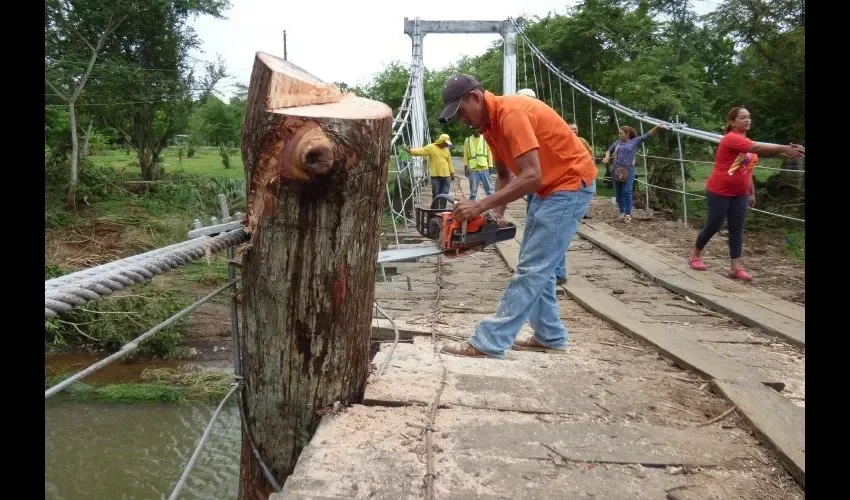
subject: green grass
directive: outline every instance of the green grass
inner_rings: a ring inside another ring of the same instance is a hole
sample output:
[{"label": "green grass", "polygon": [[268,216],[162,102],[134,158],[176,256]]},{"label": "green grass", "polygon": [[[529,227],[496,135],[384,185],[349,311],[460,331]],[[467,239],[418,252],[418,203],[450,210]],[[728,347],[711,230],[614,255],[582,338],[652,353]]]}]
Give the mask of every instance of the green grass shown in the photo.
[{"label": "green grass", "polygon": [[[181,161],[179,157],[177,148],[167,148],[161,155],[161,160],[166,173],[182,172],[211,177],[237,179],[244,179],[244,169],[241,156],[238,151],[230,155],[230,162],[231,168],[225,169],[222,164],[222,159],[217,148],[198,148],[192,158],[187,158],[185,152]],[[137,162],[135,152],[131,150],[130,155],[127,155],[125,150],[106,150],[97,155],[89,156],[88,161],[92,163],[112,168],[120,172],[133,173],[141,173]]]},{"label": "green grass", "polygon": [[[195,368],[182,370],[162,369],[149,369],[142,373],[141,382],[95,385],[81,382],[77,382],[62,391],[74,400],[95,401],[115,403],[156,402],[184,402],[197,401],[214,402],[219,400],[230,390],[234,375],[224,372]],[[45,379],[45,390],[67,378],[71,374],[65,373]]]},{"label": "green grass", "polygon": [[786,247],[789,253],[795,258],[801,261],[805,261],[805,229],[793,230],[786,233]]},{"label": "green grass", "polygon": [[[179,174],[149,190],[138,192],[130,191],[123,182],[139,177],[95,164],[86,164],[80,171],[81,191],[89,193],[86,203],[80,203],[76,214],[66,209],[61,182],[49,183],[45,206],[45,229],[51,252],[45,265],[45,279],[70,271],[61,257],[55,261],[50,260],[54,250],[63,246],[78,245],[74,251],[92,259],[84,265],[114,260],[119,255],[135,254],[185,240],[195,217],[206,220],[218,212],[217,193],[223,192],[234,197],[243,196],[242,180],[229,181],[199,175]],[[193,294],[181,289],[166,289],[151,282],[134,285],[130,292],[110,295],[45,322],[45,350],[62,351],[78,346],[100,349],[114,350],[189,304]],[[154,335],[142,346],[137,355],[167,358],[176,356],[187,329],[188,316]],[[226,258],[223,253],[212,256],[210,265],[203,259],[177,271],[190,282],[214,285],[226,281]],[[45,175],[62,180],[64,172],[47,167]]]},{"label": "green grass", "polygon": [[[134,285],[132,290],[125,293],[109,295],[56,317],[45,320],[45,351],[63,351],[75,346],[85,346],[89,348],[113,351],[130,341],[189,305],[192,300],[191,294],[185,291],[160,289],[150,282]],[[188,317],[184,316],[145,341],[134,354],[167,358],[174,356],[187,331]],[[46,267],[46,275],[51,271]]]},{"label": "green grass", "polygon": [[187,264],[177,270],[181,277],[191,282],[209,285],[219,285],[225,283],[228,278],[228,267],[226,253],[221,252],[211,257],[208,262],[204,259]]}]

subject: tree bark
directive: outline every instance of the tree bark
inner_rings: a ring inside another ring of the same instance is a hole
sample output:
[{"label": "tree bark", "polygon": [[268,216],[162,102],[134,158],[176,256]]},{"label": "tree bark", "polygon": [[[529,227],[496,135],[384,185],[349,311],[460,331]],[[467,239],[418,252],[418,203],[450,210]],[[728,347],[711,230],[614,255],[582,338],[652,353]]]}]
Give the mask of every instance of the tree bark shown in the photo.
[{"label": "tree bark", "polygon": [[78,173],[79,143],[77,131],[77,126],[75,102],[72,98],[69,103],[69,117],[71,134],[72,146],[69,183],[67,197],[67,202],[68,206],[72,211],[76,212],[76,194],[78,182]]},{"label": "tree bark", "polygon": [[86,132],[84,136],[82,150],[81,154],[81,158],[85,160],[90,154],[90,140],[93,128],[93,120],[90,118],[87,128]]},{"label": "tree bark", "polygon": [[244,390],[242,402],[247,430],[243,435],[239,499],[267,499],[272,489],[263,475],[249,444],[252,439],[261,457],[281,486],[292,472],[302,449],[307,445],[321,418],[318,411],[331,407],[337,401],[344,405],[361,402],[368,373],[370,332],[379,229],[385,189],[392,120],[391,111],[385,104],[344,94],[292,64],[266,54],[258,53],[253,66],[242,138],[242,152],[246,175],[247,203],[246,227],[252,238],[243,253],[242,329]]}]

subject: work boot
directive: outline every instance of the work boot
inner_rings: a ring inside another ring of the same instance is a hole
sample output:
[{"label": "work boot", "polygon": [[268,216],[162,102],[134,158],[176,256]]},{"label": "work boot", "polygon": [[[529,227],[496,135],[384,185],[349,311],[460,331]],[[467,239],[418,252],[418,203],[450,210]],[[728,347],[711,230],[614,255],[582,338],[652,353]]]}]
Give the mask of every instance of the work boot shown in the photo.
[{"label": "work boot", "polygon": [[567,282],[567,278],[565,277],[561,278],[557,278],[556,281],[556,282],[558,286],[565,285]]},{"label": "work boot", "polygon": [[540,344],[533,338],[526,340],[519,340],[515,341],[512,347],[515,350],[522,350],[540,352],[552,354],[566,354],[570,351],[568,346],[558,348],[552,348],[546,347]]}]

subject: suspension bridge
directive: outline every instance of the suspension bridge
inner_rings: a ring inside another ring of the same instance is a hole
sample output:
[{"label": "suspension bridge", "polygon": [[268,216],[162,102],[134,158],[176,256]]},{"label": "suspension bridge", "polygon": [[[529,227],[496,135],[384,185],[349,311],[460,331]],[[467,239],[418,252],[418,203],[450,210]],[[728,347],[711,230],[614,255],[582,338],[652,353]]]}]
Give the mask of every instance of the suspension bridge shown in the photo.
[{"label": "suspension bridge", "polygon": [[[526,201],[513,202],[505,213],[518,226],[517,238],[460,258],[437,255],[412,260],[403,251],[427,242],[415,229],[413,209],[431,204],[428,170],[421,157],[402,157],[399,152],[431,143],[424,89],[423,45],[427,33],[491,33],[503,39],[503,94],[515,94],[519,80],[570,122],[588,131],[595,157],[609,139],[595,136],[600,124],[628,118],[642,125],[664,125],[678,140],[675,158],[640,152],[644,177],[639,178],[649,216],[654,190],[681,195],[682,222],[688,224],[688,199],[701,197],[689,191],[685,165],[709,162],[686,158],[690,143],[716,144],[722,135],[655,118],[593,91],[558,68],[527,38],[521,21],[425,21],[418,18],[403,21],[413,45],[408,84],[393,123],[385,207],[391,219],[378,258],[381,282],[376,283],[372,340],[385,341],[373,361],[363,404],[334,410],[324,417],[291,477],[279,479],[247,432],[248,444],[276,498],[435,498],[506,497],[703,498],[799,496],[805,484],[805,307],[715,275],[687,270],[682,256],[626,235],[604,222],[586,221],[568,252],[569,281],[559,299],[563,320],[570,330],[572,350],[568,357],[513,351],[504,363],[441,356],[438,347],[445,340],[465,340],[478,320],[495,311],[502,289],[517,265]],[[218,411],[234,395],[242,412],[243,382],[237,306],[240,263],[233,249],[249,240],[241,214],[231,214],[222,196],[220,217],[187,229],[187,241],[45,281],[45,318],[54,317],[224,249],[228,255],[229,281],[103,359],[44,391],[46,400],[137,349],[147,339],[221,293],[230,292],[234,384],[217,409],[169,497],[177,499],[208,439]],[[652,160],[679,164],[682,179],[673,185],[652,184]],[[804,225],[804,218],[755,208],[762,215]],[[462,175],[452,186],[455,197],[467,196]],[[580,117],[576,112],[587,105],[588,115]]]}]

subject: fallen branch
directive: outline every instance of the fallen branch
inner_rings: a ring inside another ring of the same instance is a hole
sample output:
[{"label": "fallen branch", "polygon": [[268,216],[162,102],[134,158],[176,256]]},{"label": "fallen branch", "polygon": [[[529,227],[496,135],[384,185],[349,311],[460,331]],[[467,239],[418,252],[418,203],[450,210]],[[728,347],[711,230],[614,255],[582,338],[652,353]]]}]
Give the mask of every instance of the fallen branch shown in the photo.
[{"label": "fallen branch", "polygon": [[[62,320],[55,320],[60,323],[69,325],[73,327],[78,333],[84,337],[89,339],[95,342],[101,342],[100,340],[89,335],[85,333],[79,328],[79,324]],[[83,323],[83,325],[89,324],[95,321],[91,321],[86,323]]]},{"label": "fallen branch", "polygon": [[94,314],[110,314],[133,315],[139,315],[139,312],[129,311],[100,311],[85,309],[87,308],[77,307],[78,310]]},{"label": "fallen branch", "polygon": [[493,314],[494,311],[486,311],[478,309],[474,309],[465,307],[454,306],[448,305],[442,305],[443,308],[451,309],[453,310],[470,313],[485,314]]},{"label": "fallen branch", "polygon": [[697,417],[702,417],[702,415],[696,413],[685,408],[674,405],[673,405],[666,403],[660,403],[661,406],[664,406],[673,409],[688,413]]},{"label": "fallen branch", "polygon": [[696,425],[696,427],[701,427],[705,426],[710,425],[721,420],[737,409],[734,406],[729,408],[729,409],[705,422]]},{"label": "fallen branch", "polygon": [[724,318],[723,316],[713,312],[714,311],[710,311],[686,304],[682,304],[673,302],[666,302],[666,306],[667,305],[684,309],[699,313],[706,316],[710,316],[715,317]]},{"label": "fallen branch", "polygon": [[625,345],[621,344],[601,341],[598,343],[605,345],[619,347],[632,350],[643,353],[644,353],[648,352],[646,350],[635,347]]}]

